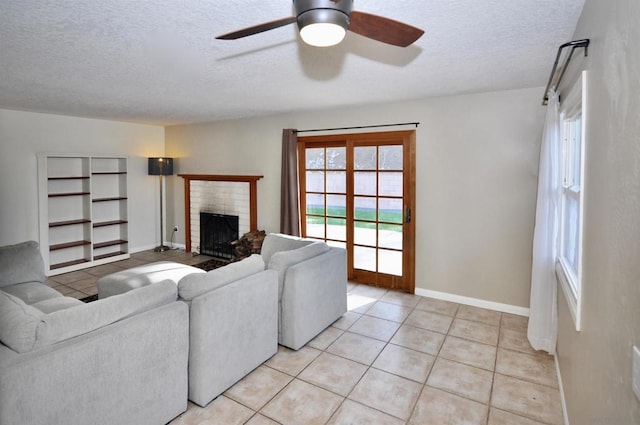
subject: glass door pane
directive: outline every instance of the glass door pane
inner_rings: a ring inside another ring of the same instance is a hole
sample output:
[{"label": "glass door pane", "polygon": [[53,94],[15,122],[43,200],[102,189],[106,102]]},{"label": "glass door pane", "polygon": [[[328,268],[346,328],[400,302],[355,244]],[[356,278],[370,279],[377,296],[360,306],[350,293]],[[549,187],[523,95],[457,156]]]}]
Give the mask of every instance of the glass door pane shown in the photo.
[{"label": "glass door pane", "polygon": [[402,224],[403,200],[403,145],[356,146],[354,148],[354,190],[354,255],[353,268],[402,277],[403,249],[403,228]]},{"label": "glass door pane", "polygon": [[347,239],[347,214],[346,171],[346,147],[305,148],[305,217],[306,237],[320,239],[334,246],[345,246]]}]

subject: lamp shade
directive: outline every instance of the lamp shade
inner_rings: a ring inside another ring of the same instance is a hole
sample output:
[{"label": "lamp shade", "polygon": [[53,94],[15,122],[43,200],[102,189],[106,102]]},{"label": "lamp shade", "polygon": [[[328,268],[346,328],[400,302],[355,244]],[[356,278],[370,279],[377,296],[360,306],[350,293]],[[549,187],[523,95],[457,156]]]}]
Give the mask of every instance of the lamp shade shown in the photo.
[{"label": "lamp shade", "polygon": [[173,175],[173,158],[161,157],[154,157],[152,158],[148,158],[148,175]]}]

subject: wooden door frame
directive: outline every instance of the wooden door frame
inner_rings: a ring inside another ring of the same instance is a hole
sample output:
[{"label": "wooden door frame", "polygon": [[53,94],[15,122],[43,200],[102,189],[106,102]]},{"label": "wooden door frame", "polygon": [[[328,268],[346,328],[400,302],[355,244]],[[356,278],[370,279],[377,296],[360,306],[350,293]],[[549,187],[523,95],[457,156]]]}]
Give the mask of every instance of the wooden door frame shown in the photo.
[{"label": "wooden door frame", "polygon": [[[398,288],[398,282],[391,278],[386,287],[402,290],[411,293],[415,293],[415,220],[416,212],[415,208],[416,176],[415,167],[416,151],[416,130],[404,131],[342,134],[298,137],[299,196],[301,216],[306,215],[306,189],[305,185],[306,179],[305,173],[306,167],[304,149],[315,147],[346,147],[347,157],[347,168],[346,172],[347,196],[353,185],[353,158],[350,158],[353,146],[366,145],[368,141],[373,145],[378,146],[382,144],[397,145],[401,144],[403,148],[403,172],[405,176],[403,183],[404,217],[410,210],[411,220],[403,223],[403,263],[402,280],[405,284]],[[352,242],[346,244],[348,257],[353,259],[353,226],[347,226],[347,240]],[[348,222],[353,223],[353,194],[347,197],[346,203]],[[353,262],[349,261],[348,278],[356,282],[361,279],[354,271]],[[302,235],[306,235],[306,220],[301,220]]]}]

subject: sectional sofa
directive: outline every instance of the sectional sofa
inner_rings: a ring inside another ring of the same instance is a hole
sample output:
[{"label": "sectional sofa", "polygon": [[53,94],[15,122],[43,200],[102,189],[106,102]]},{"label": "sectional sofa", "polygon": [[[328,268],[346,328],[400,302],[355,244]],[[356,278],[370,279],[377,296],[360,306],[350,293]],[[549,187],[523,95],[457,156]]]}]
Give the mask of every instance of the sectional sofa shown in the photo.
[{"label": "sectional sofa", "polygon": [[187,375],[189,344],[189,310],[186,304],[177,300],[177,287],[168,280],[98,302],[86,304],[61,294],[45,285],[44,267],[36,242],[26,243],[0,248],[0,403],[0,425],[109,424],[165,424],[187,408]]},{"label": "sectional sofa", "polygon": [[29,242],[0,248],[0,425],[19,424],[165,424],[187,409],[187,399],[204,406],[276,352],[278,342],[297,350],[346,312],[346,256],[345,251],[322,243],[272,234],[265,239],[263,253],[209,272],[174,263],[156,263],[146,266],[146,273],[133,269],[100,279],[100,300],[88,304],[66,297],[44,284],[46,278],[37,243]]}]

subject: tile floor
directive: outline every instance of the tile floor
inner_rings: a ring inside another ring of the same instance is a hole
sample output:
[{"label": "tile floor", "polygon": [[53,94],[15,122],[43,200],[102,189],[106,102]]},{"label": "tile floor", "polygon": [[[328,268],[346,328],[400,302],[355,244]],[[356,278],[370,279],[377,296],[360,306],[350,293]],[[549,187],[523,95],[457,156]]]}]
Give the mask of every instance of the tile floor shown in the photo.
[{"label": "tile floor", "polygon": [[[526,339],[526,318],[438,300],[349,283],[348,294],[349,312],[297,352],[280,347],[278,353],[204,408],[190,403],[186,412],[172,421],[171,425],[347,424],[502,425],[563,425],[563,420],[553,357],[532,351]],[[131,259],[49,278],[49,284],[69,296],[80,298],[97,293],[95,283],[99,277],[109,273],[153,261],[168,260],[189,264],[205,261],[209,257],[188,255],[181,251],[155,253],[147,251],[131,255]]]}]

